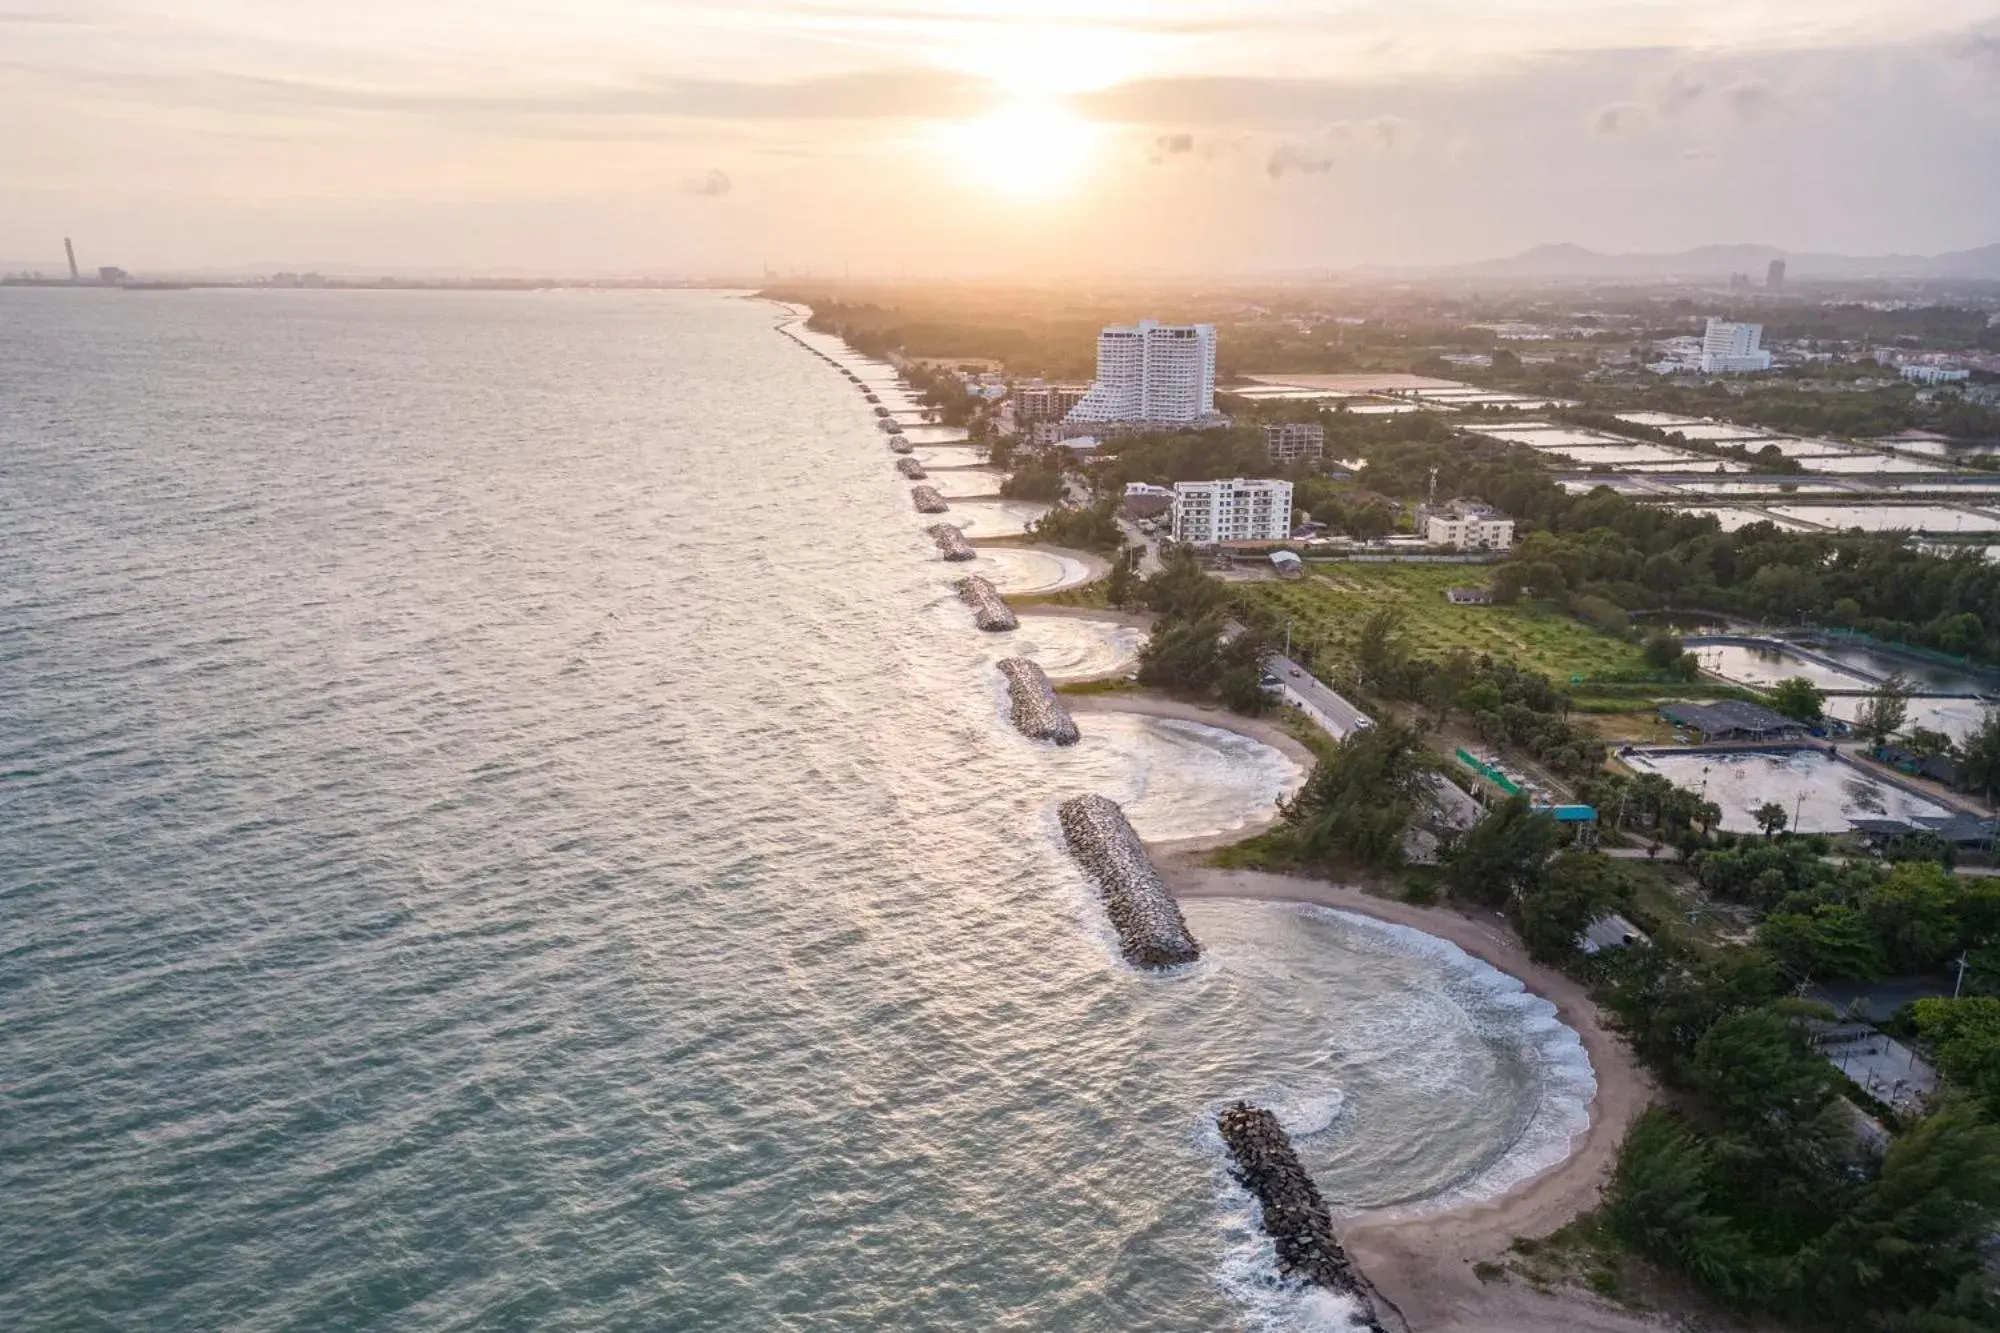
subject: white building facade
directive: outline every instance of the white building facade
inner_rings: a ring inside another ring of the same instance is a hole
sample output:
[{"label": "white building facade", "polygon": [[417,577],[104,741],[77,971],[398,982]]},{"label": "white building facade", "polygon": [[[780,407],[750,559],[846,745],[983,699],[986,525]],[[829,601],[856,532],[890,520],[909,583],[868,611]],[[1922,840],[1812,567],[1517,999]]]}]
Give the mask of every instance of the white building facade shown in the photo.
[{"label": "white building facade", "polygon": [[1762,326],[1757,324],[1737,323],[1710,317],[1702,342],[1700,369],[1705,374],[1749,373],[1768,371],[1772,366],[1772,354],[1761,349]]},{"label": "white building facade", "polygon": [[1293,483],[1271,479],[1256,480],[1236,479],[1177,483],[1174,488],[1173,539],[1189,545],[1203,547],[1233,541],[1285,541],[1291,536]]},{"label": "white building facade", "polygon": [[1162,325],[1147,319],[1133,326],[1109,326],[1100,333],[1096,379],[1088,393],[1065,415],[1064,424],[1123,423],[1186,427],[1214,416],[1216,339],[1213,325]]},{"label": "white building facade", "polygon": [[1489,550],[1502,551],[1511,549],[1514,539],[1514,521],[1504,517],[1482,504],[1455,501],[1440,510],[1428,513],[1425,525],[1425,540],[1429,545],[1450,547],[1456,550]]}]

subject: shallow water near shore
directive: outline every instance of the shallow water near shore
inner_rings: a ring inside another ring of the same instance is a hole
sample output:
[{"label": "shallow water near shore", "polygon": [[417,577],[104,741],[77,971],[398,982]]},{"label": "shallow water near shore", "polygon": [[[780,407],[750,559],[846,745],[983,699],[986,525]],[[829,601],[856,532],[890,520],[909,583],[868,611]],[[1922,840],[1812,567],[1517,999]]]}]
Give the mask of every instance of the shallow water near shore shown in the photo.
[{"label": "shallow water near shore", "polygon": [[1276,751],[1230,734],[1092,714],[1079,747],[1058,755],[1007,728],[991,684],[993,639],[939,612],[945,582],[858,389],[775,328],[774,307],[717,293],[92,292],[0,290],[0,378],[21,390],[0,422],[1,883],[0,1060],[8,1075],[0,1176],[0,1290],[11,1326],[40,1329],[1139,1329],[1201,1333],[1337,1319],[1249,1280],[1257,1242],[1235,1216],[1207,1117],[1232,1096],[1268,1097],[1295,1120],[1308,1161],[1338,1208],[1406,1207],[1491,1193],[1537,1160],[1588,1095],[1549,1020],[1490,968],[1334,915],[1238,901],[1186,905],[1208,957],[1175,976],[1141,976],[1120,964],[1096,897],[1054,836],[1054,803],[1084,786],[1125,801],[1150,837],[1256,818],[1297,775]]}]

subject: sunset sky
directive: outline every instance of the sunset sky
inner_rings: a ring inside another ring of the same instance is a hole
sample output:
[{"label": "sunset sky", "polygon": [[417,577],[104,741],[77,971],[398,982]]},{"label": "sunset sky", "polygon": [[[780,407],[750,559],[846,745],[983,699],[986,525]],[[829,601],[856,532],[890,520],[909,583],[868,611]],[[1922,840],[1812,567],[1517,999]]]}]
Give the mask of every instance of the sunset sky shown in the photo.
[{"label": "sunset sky", "polygon": [[1308,3],[1279,0],[750,0],[715,4],[575,0],[0,0],[0,252],[0,263],[60,263],[62,235],[74,235],[87,262],[147,266],[352,264],[387,269],[710,272],[772,266],[879,274],[1105,271],[1229,272],[1479,259],[1557,240],[1622,251],[1756,240],[1800,250],[1936,252],[2000,241],[2000,0],[1671,0],[1354,0]]}]

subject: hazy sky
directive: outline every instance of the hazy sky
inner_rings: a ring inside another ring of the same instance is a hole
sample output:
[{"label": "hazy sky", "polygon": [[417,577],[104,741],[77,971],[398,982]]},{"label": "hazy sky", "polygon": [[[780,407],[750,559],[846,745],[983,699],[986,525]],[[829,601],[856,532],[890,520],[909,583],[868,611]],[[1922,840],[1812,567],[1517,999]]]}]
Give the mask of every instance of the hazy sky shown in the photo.
[{"label": "hazy sky", "polygon": [[75,235],[86,262],[142,267],[353,263],[370,267],[685,272],[791,267],[878,274],[1122,270],[1222,271],[1477,259],[1556,240],[1621,251],[1755,240],[1800,250],[1937,252],[2000,241],[2000,0],[693,0],[0,0],[0,262],[59,262],[61,236]]}]

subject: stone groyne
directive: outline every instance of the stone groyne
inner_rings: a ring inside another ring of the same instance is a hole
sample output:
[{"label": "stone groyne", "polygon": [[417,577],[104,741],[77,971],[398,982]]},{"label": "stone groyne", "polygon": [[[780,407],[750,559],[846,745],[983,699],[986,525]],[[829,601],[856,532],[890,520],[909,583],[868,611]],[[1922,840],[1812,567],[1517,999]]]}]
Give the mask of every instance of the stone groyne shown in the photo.
[{"label": "stone groyne", "polygon": [[961,599],[974,609],[976,624],[982,630],[992,632],[1018,630],[1018,621],[1014,613],[990,582],[983,577],[974,575],[958,580],[955,586]]},{"label": "stone groyne", "polygon": [[1378,1307],[1379,1297],[1353,1264],[1334,1233],[1329,1211],[1310,1174],[1306,1171],[1274,1113],[1239,1101],[1217,1117],[1217,1125],[1232,1162],[1232,1175],[1259,1200],[1263,1228],[1276,1245],[1280,1275],[1357,1298],[1363,1308],[1359,1326],[1375,1333],[1386,1333]]},{"label": "stone groyne", "polygon": [[928,514],[948,512],[949,506],[945,499],[933,486],[919,485],[912,488],[910,494],[913,503],[918,512]]},{"label": "stone groyne", "polygon": [[1188,930],[1177,903],[1161,879],[1119,805],[1105,797],[1092,795],[1068,799],[1059,808],[1059,818],[1070,854],[1097,883],[1127,960],[1140,968],[1161,969],[1195,961],[1201,949]]},{"label": "stone groyne", "polygon": [[1017,657],[1005,659],[998,663],[998,669],[1008,678],[1011,703],[1011,718],[1017,729],[1030,738],[1050,741],[1059,746],[1075,745],[1080,739],[1080,732],[1042,668],[1032,660]]},{"label": "stone groyne", "polygon": [[913,458],[907,456],[898,459],[895,465],[897,471],[906,478],[913,480],[921,480],[926,478],[928,474],[922,464]]},{"label": "stone groyne", "polygon": [[938,523],[927,528],[927,532],[934,540],[943,558],[947,561],[961,562],[977,559],[977,553],[964,536],[962,530],[952,524]]}]

